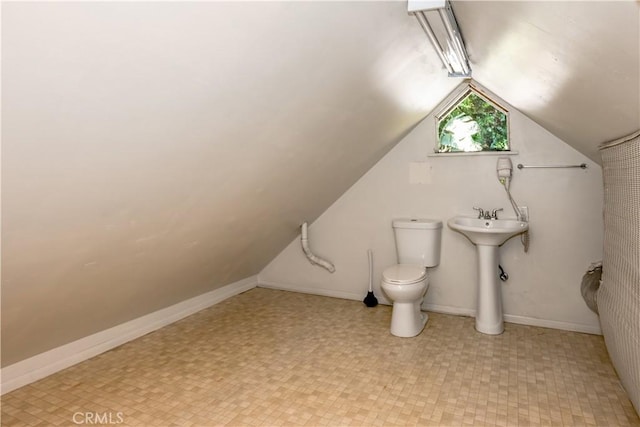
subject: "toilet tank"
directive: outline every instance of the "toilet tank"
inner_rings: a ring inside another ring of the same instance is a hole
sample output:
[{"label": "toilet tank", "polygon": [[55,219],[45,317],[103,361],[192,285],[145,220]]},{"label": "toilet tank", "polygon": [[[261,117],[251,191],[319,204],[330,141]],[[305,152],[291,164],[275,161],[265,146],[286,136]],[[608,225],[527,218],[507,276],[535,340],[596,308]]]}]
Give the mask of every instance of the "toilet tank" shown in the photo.
[{"label": "toilet tank", "polygon": [[402,264],[417,264],[426,267],[433,267],[438,265],[440,261],[442,227],[443,227],[442,221],[429,219],[413,219],[405,218],[393,220],[392,224],[394,231],[398,262]]}]

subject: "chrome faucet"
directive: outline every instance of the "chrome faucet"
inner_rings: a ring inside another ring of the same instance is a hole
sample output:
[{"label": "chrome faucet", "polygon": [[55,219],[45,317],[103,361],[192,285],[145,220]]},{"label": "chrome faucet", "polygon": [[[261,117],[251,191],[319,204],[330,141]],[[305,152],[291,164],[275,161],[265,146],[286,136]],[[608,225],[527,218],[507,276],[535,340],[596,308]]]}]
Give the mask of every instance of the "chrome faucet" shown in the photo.
[{"label": "chrome faucet", "polygon": [[499,211],[503,211],[503,208],[497,208],[490,211],[491,210],[485,210],[481,208],[477,207],[473,207],[473,209],[478,211],[478,219],[498,220],[498,213]]}]

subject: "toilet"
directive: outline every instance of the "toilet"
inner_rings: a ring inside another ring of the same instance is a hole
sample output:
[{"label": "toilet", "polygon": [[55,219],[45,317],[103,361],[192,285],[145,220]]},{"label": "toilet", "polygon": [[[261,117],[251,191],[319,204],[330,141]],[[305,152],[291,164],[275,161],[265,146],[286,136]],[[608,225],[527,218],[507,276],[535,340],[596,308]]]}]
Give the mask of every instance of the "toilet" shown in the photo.
[{"label": "toilet", "polygon": [[421,312],[421,305],[429,284],[427,268],[437,266],[440,261],[440,254],[442,227],[442,221],[427,219],[397,219],[392,222],[395,238],[398,264],[386,268],[383,273],[381,287],[384,292],[393,303],[390,331],[392,335],[400,337],[413,337],[421,333],[428,319],[428,314]]}]

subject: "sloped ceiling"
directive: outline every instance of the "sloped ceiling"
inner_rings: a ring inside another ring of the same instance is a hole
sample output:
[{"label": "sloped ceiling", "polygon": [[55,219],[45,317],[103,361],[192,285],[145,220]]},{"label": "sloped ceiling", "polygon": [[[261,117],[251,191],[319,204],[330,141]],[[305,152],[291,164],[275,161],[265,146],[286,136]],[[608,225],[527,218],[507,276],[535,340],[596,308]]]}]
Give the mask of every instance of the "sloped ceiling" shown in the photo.
[{"label": "sloped ceiling", "polygon": [[[138,2],[78,2],[4,3],[2,7],[2,356],[3,366],[259,272],[297,233],[302,220],[313,221],[460,82],[447,77],[415,19],[407,15],[405,2]],[[598,143],[638,128],[638,4],[634,2],[458,2],[454,6],[471,53],[475,79],[593,159]]]},{"label": "sloped ceiling", "polygon": [[74,2],[4,3],[2,13],[3,200],[2,361],[5,365],[257,273],[295,237],[303,220],[312,221],[381,157],[457,84],[440,72],[441,66],[425,45],[421,31],[400,3],[150,2]]},{"label": "sloped ceiling", "polygon": [[472,58],[474,78],[554,134],[600,164],[599,144],[627,135],[640,128],[640,2],[632,1],[548,1],[499,1],[493,2],[463,1],[454,3],[454,9]]}]

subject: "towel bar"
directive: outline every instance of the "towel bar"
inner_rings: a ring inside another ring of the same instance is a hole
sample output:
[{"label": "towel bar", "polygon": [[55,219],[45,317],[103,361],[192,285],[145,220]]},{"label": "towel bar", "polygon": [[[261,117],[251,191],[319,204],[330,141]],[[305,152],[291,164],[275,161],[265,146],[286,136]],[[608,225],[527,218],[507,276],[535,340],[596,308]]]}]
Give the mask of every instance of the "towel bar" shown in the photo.
[{"label": "towel bar", "polygon": [[518,164],[517,167],[518,169],[529,168],[579,168],[584,169],[588,168],[586,163],[581,163],[583,164],[575,165],[528,165]]}]

